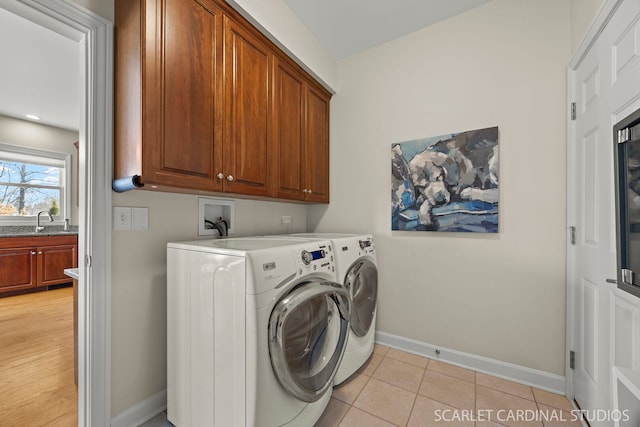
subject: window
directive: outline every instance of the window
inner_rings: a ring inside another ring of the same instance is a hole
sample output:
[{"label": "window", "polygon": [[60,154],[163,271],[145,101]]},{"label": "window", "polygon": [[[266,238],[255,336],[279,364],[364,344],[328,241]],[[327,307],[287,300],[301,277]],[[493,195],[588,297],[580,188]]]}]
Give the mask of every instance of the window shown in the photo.
[{"label": "window", "polygon": [[32,148],[0,143],[0,223],[18,223],[32,220],[40,211],[48,211],[56,219],[69,218],[71,155],[67,153],[61,153]]}]

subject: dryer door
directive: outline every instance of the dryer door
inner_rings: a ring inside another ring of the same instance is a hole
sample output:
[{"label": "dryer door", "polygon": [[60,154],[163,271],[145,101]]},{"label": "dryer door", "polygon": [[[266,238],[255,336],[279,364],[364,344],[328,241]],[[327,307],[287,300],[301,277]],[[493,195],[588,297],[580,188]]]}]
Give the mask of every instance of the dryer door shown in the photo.
[{"label": "dryer door", "polygon": [[376,265],[365,257],[356,261],[349,269],[345,277],[345,286],[350,294],[352,303],[351,316],[351,328],[356,335],[360,337],[365,336],[371,328],[374,318],[377,301],[378,279],[378,273]]},{"label": "dryer door", "polygon": [[321,398],[331,385],[345,349],[349,329],[350,307],[347,291],[340,284],[317,280],[310,280],[302,283],[278,302],[272,312],[269,323],[269,348],[271,363],[278,381],[289,393],[306,402],[313,402]]}]

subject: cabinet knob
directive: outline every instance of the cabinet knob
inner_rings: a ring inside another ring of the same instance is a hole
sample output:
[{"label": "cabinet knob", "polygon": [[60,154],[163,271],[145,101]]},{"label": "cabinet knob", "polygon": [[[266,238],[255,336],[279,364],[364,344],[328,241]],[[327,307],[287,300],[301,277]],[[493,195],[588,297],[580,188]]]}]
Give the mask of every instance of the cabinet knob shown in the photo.
[{"label": "cabinet knob", "polygon": [[33,251],[32,250],[31,255],[36,255],[36,253],[37,252]]},{"label": "cabinet knob", "polygon": [[311,191],[313,190],[309,189],[307,190],[308,194],[311,194],[313,192]]},{"label": "cabinet knob", "polygon": [[307,189],[303,189],[302,192],[306,194],[308,191]]},{"label": "cabinet knob", "polygon": [[42,255],[43,252],[41,251],[37,253],[40,255]]},{"label": "cabinet knob", "polygon": [[227,180],[231,182],[232,180],[233,182],[234,178],[232,175],[228,175],[227,178]]},{"label": "cabinet knob", "polygon": [[218,179],[222,179],[224,178],[224,174],[221,172],[222,173],[218,173],[217,176]]}]

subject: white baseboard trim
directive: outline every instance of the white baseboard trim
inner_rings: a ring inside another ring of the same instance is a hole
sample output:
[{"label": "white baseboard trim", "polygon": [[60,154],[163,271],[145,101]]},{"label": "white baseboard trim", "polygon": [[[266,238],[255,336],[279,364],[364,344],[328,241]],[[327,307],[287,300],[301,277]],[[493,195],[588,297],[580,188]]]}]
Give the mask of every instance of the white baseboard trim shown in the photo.
[{"label": "white baseboard trim", "polygon": [[[377,343],[432,359],[438,360],[519,383],[524,384],[555,393],[565,395],[565,377],[526,367],[455,350],[445,348],[384,332],[376,331],[375,339]],[[440,354],[435,354],[438,349]]]},{"label": "white baseboard trim", "polygon": [[167,409],[167,391],[165,389],[139,402],[112,418],[111,423],[111,427],[137,427],[144,423],[163,411]]},{"label": "white baseboard trim", "polygon": [[[565,394],[565,378],[562,376],[468,353],[445,348],[376,330],[375,339],[377,343],[432,359],[439,360],[455,365],[516,382],[524,384],[563,395]],[[112,418],[111,427],[137,427],[167,409],[167,393],[165,389],[134,405]],[[437,356],[436,349],[440,352]]]}]

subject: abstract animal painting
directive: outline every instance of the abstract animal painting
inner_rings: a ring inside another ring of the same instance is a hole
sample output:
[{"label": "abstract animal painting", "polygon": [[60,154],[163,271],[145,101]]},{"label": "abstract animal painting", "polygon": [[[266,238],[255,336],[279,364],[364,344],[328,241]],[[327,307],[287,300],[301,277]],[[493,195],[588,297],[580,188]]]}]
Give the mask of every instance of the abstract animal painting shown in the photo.
[{"label": "abstract animal painting", "polygon": [[393,144],[391,152],[392,180],[391,198],[392,210],[392,230],[422,231],[469,232],[498,233],[499,182],[498,127],[482,129],[450,134]]}]

